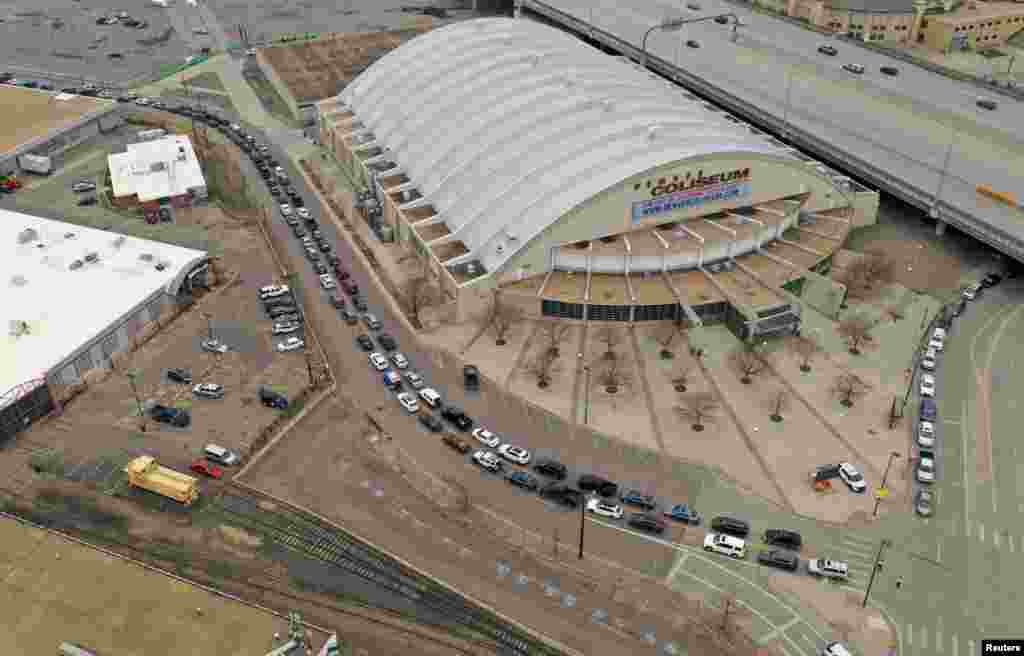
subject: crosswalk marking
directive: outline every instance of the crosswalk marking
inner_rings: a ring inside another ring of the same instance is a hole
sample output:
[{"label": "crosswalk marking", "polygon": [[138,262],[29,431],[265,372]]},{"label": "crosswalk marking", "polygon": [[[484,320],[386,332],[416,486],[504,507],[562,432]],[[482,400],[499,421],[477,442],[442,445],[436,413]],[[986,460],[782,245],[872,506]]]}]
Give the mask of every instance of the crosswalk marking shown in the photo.
[{"label": "crosswalk marking", "polygon": [[875,541],[874,539],[862,536],[856,535],[845,535],[843,538],[844,541],[855,543],[859,543],[863,545],[873,545]]},{"label": "crosswalk marking", "polygon": [[908,646],[913,645],[913,637],[914,633],[912,624],[907,623],[907,629],[906,633],[907,637],[907,642]]}]

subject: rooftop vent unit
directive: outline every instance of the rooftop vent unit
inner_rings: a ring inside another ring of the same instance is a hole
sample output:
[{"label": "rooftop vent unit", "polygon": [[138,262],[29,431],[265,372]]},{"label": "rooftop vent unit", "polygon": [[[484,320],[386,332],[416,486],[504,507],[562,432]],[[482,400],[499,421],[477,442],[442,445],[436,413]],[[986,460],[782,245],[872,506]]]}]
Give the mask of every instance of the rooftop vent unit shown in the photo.
[{"label": "rooftop vent unit", "polygon": [[152,162],[149,168],[149,172],[157,172],[165,170],[166,166],[164,162]]},{"label": "rooftop vent unit", "polygon": [[74,239],[76,236],[76,234],[72,232],[67,232],[69,233],[65,233],[64,238],[67,239]]},{"label": "rooftop vent unit", "polygon": [[25,244],[38,239],[39,235],[35,229],[31,228],[27,228],[18,233],[17,239],[19,244]]},{"label": "rooftop vent unit", "polygon": [[84,258],[85,262],[90,263],[94,263],[99,261],[99,257],[98,253],[94,252],[88,252]]},{"label": "rooftop vent unit", "polygon": [[126,237],[122,235],[117,237],[117,238],[113,240],[112,245],[115,249],[122,247],[126,242]]},{"label": "rooftop vent unit", "polygon": [[152,262],[154,258],[155,257],[151,254],[147,253],[142,253],[144,254],[140,254],[138,259],[144,262]]},{"label": "rooftop vent unit", "polygon": [[466,264],[466,271],[467,275],[474,276],[477,274],[477,265],[473,262]]},{"label": "rooftop vent unit", "polygon": [[21,287],[27,284],[27,279],[23,275],[17,274],[11,278],[10,282],[11,286],[16,287]]},{"label": "rooftop vent unit", "polygon": [[69,266],[69,270],[76,270],[80,268],[85,264],[81,259],[75,259]]}]

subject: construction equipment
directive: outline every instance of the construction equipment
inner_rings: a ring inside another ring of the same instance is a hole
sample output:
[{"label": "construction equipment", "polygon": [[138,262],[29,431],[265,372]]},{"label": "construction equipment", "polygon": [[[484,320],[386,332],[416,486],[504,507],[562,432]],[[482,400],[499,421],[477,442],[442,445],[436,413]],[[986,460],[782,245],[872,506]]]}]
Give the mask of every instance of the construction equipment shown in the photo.
[{"label": "construction equipment", "polygon": [[160,466],[152,456],[141,456],[128,463],[124,470],[128,475],[128,480],[131,485],[174,499],[186,505],[190,505],[199,497],[198,479],[180,472]]}]

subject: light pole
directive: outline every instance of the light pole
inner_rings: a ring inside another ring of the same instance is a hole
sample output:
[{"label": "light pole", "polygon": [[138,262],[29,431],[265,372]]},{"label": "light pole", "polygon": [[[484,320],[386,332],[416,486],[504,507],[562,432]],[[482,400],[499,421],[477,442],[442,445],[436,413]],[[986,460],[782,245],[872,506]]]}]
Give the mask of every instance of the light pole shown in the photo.
[{"label": "light pole", "polygon": [[866,608],[871,590],[877,573],[884,562],[882,558],[884,550],[892,545],[888,539],[882,539],[872,570],[871,574],[862,604],[862,608]]},{"label": "light pole", "polygon": [[581,511],[580,516],[579,543],[578,559],[583,560],[584,533],[586,504],[585,499],[581,499],[580,507]]},{"label": "light pole", "polygon": [[208,338],[213,341],[214,335],[212,325],[212,316],[208,313],[204,313],[204,318],[206,319],[208,326]]},{"label": "light pole", "polygon": [[585,381],[585,397],[584,420],[585,425],[589,424],[589,412],[590,380],[590,375],[591,371],[589,365],[584,365]]},{"label": "light pole", "polygon": [[126,372],[126,376],[128,377],[137,405],[138,412],[140,417],[144,416],[143,408],[138,393],[136,385],[136,379],[138,372],[133,369]]},{"label": "light pole", "polygon": [[892,463],[894,459],[900,457],[899,452],[892,451],[890,454],[880,487],[876,496],[876,500],[873,512],[873,517],[877,517],[879,507],[883,492],[886,488],[887,477]]},{"label": "light pole", "polygon": [[740,24],[738,16],[730,12],[714,15],[691,19],[671,19],[655,25],[648,29],[644,35],[641,44],[641,65],[646,68],[647,66],[647,51],[646,46],[647,40],[651,33],[656,30],[665,31],[676,31],[686,24],[706,21],[715,19],[724,16],[732,19],[732,39],[735,43],[737,36],[737,29]]}]

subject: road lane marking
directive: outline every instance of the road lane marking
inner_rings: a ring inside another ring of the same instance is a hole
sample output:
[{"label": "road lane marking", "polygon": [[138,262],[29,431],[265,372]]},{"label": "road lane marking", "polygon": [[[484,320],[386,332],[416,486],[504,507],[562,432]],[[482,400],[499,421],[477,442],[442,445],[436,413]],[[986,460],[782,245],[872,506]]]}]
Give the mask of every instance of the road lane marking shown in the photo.
[{"label": "road lane marking", "polygon": [[678,559],[670,571],[666,579],[666,583],[670,584],[681,569],[690,555],[689,551],[680,552]]},{"label": "road lane marking", "polygon": [[961,420],[946,419],[945,418],[944,423],[959,425],[961,424]]},{"label": "road lane marking", "polygon": [[1007,536],[1009,548],[1010,552],[1014,554],[1015,550],[1013,539],[1013,536],[1008,534]]},{"label": "road lane marking", "polygon": [[941,631],[937,629],[936,631],[936,635],[935,650],[940,653],[943,651],[943,644]]},{"label": "road lane marking", "polygon": [[968,520],[965,519],[966,524],[965,525],[965,537],[971,538],[971,525]]},{"label": "road lane marking", "polygon": [[914,634],[912,625],[908,623],[906,627],[907,642],[908,646],[913,646],[913,636]]},{"label": "road lane marking", "polygon": [[928,647],[928,634],[926,628],[922,626],[920,633],[920,651],[927,651]]},{"label": "road lane marking", "polygon": [[856,535],[846,535],[842,537],[844,542],[858,543],[865,546],[871,546],[875,544],[875,540],[874,539]]},{"label": "road lane marking", "polygon": [[937,543],[937,550],[936,561],[941,563],[941,547],[942,543],[941,541]]},{"label": "road lane marking", "polygon": [[978,526],[978,538],[981,542],[985,541],[984,537],[985,535],[984,526],[983,524],[979,522],[977,526]]},{"label": "road lane marking", "polygon": [[958,637],[954,634],[951,638],[952,652],[953,656],[958,656]]},{"label": "road lane marking", "polygon": [[1000,536],[998,531],[993,531],[992,536],[992,538],[994,542],[994,545],[997,549],[1000,545]]},{"label": "road lane marking", "polygon": [[763,644],[781,635],[785,631],[792,627],[803,620],[803,618],[799,616],[794,616],[793,618],[784,624],[776,627],[766,634],[757,639],[758,643]]}]

